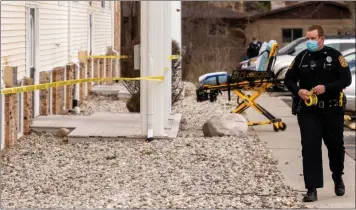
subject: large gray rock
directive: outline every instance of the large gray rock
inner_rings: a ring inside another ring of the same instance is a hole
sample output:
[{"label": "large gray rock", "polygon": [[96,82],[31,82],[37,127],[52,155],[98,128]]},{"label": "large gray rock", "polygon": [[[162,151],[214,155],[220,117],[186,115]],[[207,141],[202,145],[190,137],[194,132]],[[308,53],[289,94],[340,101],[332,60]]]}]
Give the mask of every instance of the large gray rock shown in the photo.
[{"label": "large gray rock", "polygon": [[218,115],[211,117],[203,126],[203,132],[205,137],[224,136],[236,136],[243,137],[247,136],[248,128],[248,122],[245,117],[239,114],[229,113],[225,113],[227,114]]}]

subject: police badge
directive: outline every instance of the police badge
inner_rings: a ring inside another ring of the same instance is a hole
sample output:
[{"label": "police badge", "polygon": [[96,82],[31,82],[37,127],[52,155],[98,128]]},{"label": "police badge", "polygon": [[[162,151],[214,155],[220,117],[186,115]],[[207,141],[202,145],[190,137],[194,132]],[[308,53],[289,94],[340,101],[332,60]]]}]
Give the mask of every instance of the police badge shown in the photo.
[{"label": "police badge", "polygon": [[332,59],[330,56],[327,56],[326,61],[329,63],[331,63]]},{"label": "police badge", "polygon": [[344,57],[345,56],[340,55],[338,58],[339,61],[341,66],[343,67],[347,67],[348,65],[348,63]]}]

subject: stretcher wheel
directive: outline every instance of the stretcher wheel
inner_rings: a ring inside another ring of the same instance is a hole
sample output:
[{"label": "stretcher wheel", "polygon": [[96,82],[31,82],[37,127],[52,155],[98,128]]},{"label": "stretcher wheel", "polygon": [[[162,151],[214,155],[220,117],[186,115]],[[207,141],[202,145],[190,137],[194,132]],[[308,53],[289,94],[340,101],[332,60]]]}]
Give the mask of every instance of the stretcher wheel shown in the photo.
[{"label": "stretcher wheel", "polygon": [[275,132],[278,132],[279,131],[279,127],[277,122],[276,124],[273,124],[273,128]]},{"label": "stretcher wheel", "polygon": [[283,131],[286,130],[287,126],[286,123],[282,122],[280,122],[279,125],[279,129]]}]

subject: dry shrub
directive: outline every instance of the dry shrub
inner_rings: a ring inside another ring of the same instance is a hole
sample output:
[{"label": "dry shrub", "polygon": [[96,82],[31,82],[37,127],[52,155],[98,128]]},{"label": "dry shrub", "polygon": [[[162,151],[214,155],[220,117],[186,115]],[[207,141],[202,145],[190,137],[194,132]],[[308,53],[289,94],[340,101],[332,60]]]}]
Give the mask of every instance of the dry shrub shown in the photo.
[{"label": "dry shrub", "polygon": [[[182,99],[183,88],[182,77],[181,58],[177,60],[172,60],[172,81],[171,85],[172,91],[172,106],[174,106],[178,101]],[[140,81],[124,81],[123,83],[124,85],[132,95],[132,96],[127,102],[127,107],[130,113],[131,112],[140,112]],[[180,51],[179,44],[174,39],[172,42],[172,54],[175,55],[180,55]],[[139,72],[133,70],[133,58],[131,59],[127,59],[127,68],[131,68],[131,72]],[[127,76],[132,77],[136,75],[134,74],[129,71],[125,73]]]}]

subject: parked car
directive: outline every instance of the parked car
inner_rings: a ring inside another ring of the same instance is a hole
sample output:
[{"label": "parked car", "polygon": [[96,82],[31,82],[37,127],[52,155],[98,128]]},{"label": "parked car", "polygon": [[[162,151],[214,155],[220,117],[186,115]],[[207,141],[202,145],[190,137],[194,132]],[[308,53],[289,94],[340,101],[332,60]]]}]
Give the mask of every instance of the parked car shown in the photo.
[{"label": "parked car", "polygon": [[350,49],[342,52],[342,53],[349,65],[350,69],[355,66],[355,62],[356,58],[355,57],[355,51],[356,49],[354,48],[352,49]]},{"label": "parked car", "polygon": [[[273,70],[278,79],[284,79],[285,74],[289,66],[294,59],[297,54],[306,49],[306,41],[307,41],[305,37],[295,40],[278,51],[277,58]],[[342,36],[337,35],[333,36],[326,36],[324,44],[327,46],[332,47],[340,51],[344,51],[355,48],[355,36]],[[240,66],[243,69],[247,69],[256,70],[256,63],[257,59],[251,59]]]},{"label": "parked car", "polygon": [[347,100],[346,107],[346,111],[355,112],[356,112],[355,109],[355,77],[356,67],[354,66],[351,68],[350,68],[352,75],[352,81],[351,85],[344,90],[345,95],[346,95]]}]

